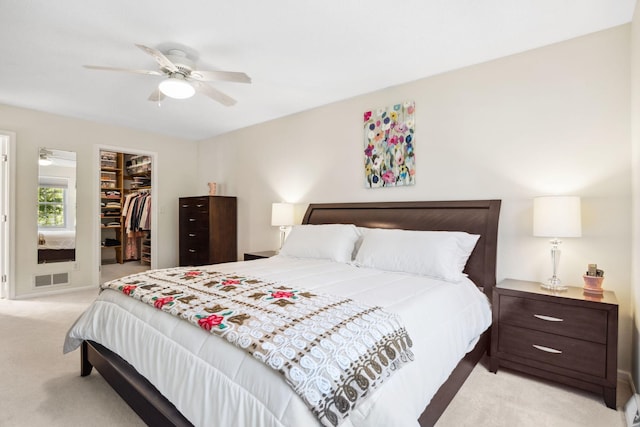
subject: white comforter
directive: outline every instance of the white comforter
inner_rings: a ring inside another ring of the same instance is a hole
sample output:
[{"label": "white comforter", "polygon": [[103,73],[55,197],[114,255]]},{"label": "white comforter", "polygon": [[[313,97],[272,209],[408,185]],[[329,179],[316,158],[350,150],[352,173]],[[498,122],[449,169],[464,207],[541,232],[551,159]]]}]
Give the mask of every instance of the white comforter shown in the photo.
[{"label": "white comforter", "polygon": [[38,249],[75,249],[75,230],[39,230]]},{"label": "white comforter", "polygon": [[[71,328],[65,340],[64,352],[72,351],[85,339],[96,341],[120,355],[138,370],[196,426],[238,425],[265,426],[311,426],[319,424],[302,400],[292,390],[281,375],[226,341],[184,321],[117,292],[105,290]],[[478,336],[491,324],[491,310],[487,299],[469,279],[456,284],[405,274],[392,273],[321,260],[303,260],[278,256],[268,259],[210,266],[212,270],[258,276],[291,286],[349,297],[399,314],[413,342],[414,362],[405,365],[358,407],[342,425],[346,427],[370,426],[414,425],[431,398],[458,362],[474,345]]]}]

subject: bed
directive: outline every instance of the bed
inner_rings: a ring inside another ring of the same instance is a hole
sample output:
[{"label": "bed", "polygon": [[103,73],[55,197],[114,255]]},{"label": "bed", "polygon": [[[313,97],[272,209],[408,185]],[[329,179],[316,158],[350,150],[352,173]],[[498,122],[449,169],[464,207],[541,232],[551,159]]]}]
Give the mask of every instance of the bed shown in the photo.
[{"label": "bed", "polygon": [[39,230],[38,235],[38,263],[57,262],[75,261],[75,230]]},{"label": "bed", "polygon": [[[495,280],[497,234],[500,200],[482,200],[478,201],[358,203],[320,204],[310,204],[302,224],[316,225],[327,224],[353,224],[357,227],[411,230],[462,231],[480,236],[466,264],[465,272],[469,280],[490,299]],[[190,421],[142,375],[119,355],[94,339],[80,335],[76,339],[83,339],[81,346],[81,375],[87,376],[94,366],[145,422],[151,425],[193,425]],[[489,333],[487,329],[480,336],[473,340],[474,347],[465,349],[461,358],[447,361],[452,366],[435,389],[430,391],[409,392],[411,396],[406,396],[406,401],[423,402],[420,410],[412,419],[422,426],[433,426],[477,362],[487,350]],[[315,277],[308,272],[328,272],[332,268],[351,275],[369,274],[368,279],[373,282],[377,279],[377,271],[364,268],[356,269],[346,264],[329,264],[314,260],[305,260],[298,271],[305,277]],[[290,262],[284,257],[273,259],[221,265],[215,269],[253,273],[260,270],[269,272]],[[376,414],[383,391],[389,388],[389,393],[404,389],[404,383],[394,377],[369,397],[372,414]],[[395,376],[408,375],[417,378],[413,362],[400,370]],[[351,415],[346,425],[356,425],[361,414]],[[221,412],[229,401],[220,396],[219,406]],[[267,372],[254,376],[254,382],[261,383],[257,378],[268,377]],[[186,409],[178,396],[173,398],[173,402]],[[425,351],[416,344],[416,355],[424,355]],[[365,290],[359,293],[365,298],[374,292]],[[436,283],[434,289],[443,289],[450,286]],[[384,423],[382,411],[376,418],[378,423]],[[294,397],[289,404],[295,409],[298,404]],[[397,280],[418,280],[411,276],[403,277]],[[374,415],[363,414],[364,425],[369,425],[365,419]],[[261,385],[267,388],[272,387],[272,381]],[[402,300],[398,300],[396,306],[406,305]],[[292,425],[285,422],[279,424],[275,421],[274,425]],[[421,378],[416,387],[423,387]],[[414,326],[414,335],[420,335]],[[243,365],[245,370],[252,365]],[[281,416],[272,416],[276,421]],[[271,395],[279,396],[277,391]],[[195,424],[205,424],[201,421]],[[439,354],[434,350],[433,355]]]}]

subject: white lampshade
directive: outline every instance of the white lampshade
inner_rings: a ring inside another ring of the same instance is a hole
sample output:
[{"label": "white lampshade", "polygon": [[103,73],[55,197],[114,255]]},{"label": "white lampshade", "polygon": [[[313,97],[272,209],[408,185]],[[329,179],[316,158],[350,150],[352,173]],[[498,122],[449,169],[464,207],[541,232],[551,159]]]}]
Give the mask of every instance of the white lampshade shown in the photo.
[{"label": "white lampshade", "polygon": [[555,238],[564,237],[581,237],[581,205],[580,198],[576,196],[546,196],[534,198],[533,211],[533,235],[540,237],[551,237]]},{"label": "white lampshade", "polygon": [[287,203],[273,203],[272,207],[271,226],[290,226],[294,224],[294,205]]},{"label": "white lampshade", "polygon": [[167,96],[172,98],[179,99],[184,99],[189,98],[195,94],[195,90],[193,86],[186,81],[185,81],[183,77],[177,74],[164,80],[159,84],[159,88],[162,93]]}]

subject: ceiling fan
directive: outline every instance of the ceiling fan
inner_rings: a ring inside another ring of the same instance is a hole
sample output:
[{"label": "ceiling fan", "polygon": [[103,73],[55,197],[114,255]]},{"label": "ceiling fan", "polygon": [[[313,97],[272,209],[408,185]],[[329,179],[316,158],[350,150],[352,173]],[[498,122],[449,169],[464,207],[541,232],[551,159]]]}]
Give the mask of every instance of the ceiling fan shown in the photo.
[{"label": "ceiling fan", "polygon": [[169,49],[166,54],[158,50],[137,43],[136,46],[154,58],[159,66],[159,71],[134,69],[89,65],[84,65],[85,68],[100,70],[121,71],[149,75],[166,77],[148,98],[150,101],[159,102],[167,96],[178,99],[186,99],[198,92],[226,106],[234,105],[236,100],[207,84],[208,81],[227,81],[241,83],[251,83],[250,77],[242,72],[220,71],[207,71],[195,69],[195,62],[187,56],[186,52],[180,49]]}]

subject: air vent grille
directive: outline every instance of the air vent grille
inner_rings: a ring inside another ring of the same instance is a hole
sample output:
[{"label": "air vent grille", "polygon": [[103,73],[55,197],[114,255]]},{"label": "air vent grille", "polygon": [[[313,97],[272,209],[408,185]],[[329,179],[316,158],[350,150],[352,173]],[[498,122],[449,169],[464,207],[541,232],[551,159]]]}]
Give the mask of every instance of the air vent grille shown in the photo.
[{"label": "air vent grille", "polygon": [[63,273],[49,274],[43,275],[39,275],[35,276],[35,286],[38,287],[49,286],[53,285],[68,284],[69,282],[69,273]]}]

